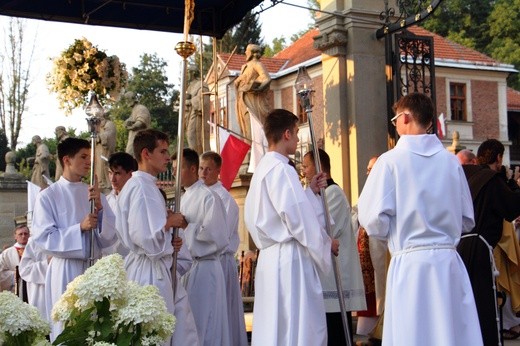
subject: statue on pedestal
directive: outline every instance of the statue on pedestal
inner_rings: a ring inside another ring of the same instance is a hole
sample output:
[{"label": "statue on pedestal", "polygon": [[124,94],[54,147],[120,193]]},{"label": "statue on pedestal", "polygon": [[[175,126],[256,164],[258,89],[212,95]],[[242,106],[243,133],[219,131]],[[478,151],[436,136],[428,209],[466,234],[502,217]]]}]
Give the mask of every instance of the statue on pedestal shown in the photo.
[{"label": "statue on pedestal", "polygon": [[5,178],[18,179],[24,179],[23,175],[16,170],[15,164],[16,160],[16,156],[15,152],[11,151],[9,151],[5,154],[5,158],[6,166],[5,171],[1,176]]},{"label": "statue on pedestal", "polygon": [[51,156],[49,150],[47,146],[38,135],[34,135],[32,139],[32,143],[36,146],[36,154],[34,158],[33,172],[32,173],[31,182],[41,187],[42,188],[46,188],[48,185],[46,179],[43,177],[46,176],[50,181],[49,167],[49,163]]},{"label": "statue on pedestal", "polygon": [[133,143],[135,136],[138,131],[146,129],[150,127],[151,122],[151,118],[150,113],[146,106],[142,105],[138,103],[136,94],[133,92],[126,92],[123,97],[132,106],[132,110],[131,114],[129,118],[125,120],[124,125],[128,132],[128,140],[126,148],[126,152],[135,157],[133,150]]},{"label": "statue on pedestal", "polygon": [[[64,126],[57,126],[55,129],[55,133],[57,141],[57,144],[61,143],[64,140],[70,136]],[[59,160],[57,149],[56,148],[55,160],[55,164],[56,168],[55,173],[55,181],[59,180],[63,172],[63,169]]]},{"label": "statue on pedestal", "polygon": [[95,168],[100,190],[107,193],[111,188],[111,184],[108,171],[109,171],[108,158],[115,152],[116,142],[116,125],[110,120],[109,113],[105,112],[99,126],[99,132],[96,138],[96,159]]},{"label": "statue on pedestal", "polygon": [[210,108],[210,102],[209,89],[206,83],[202,81],[196,68],[190,67],[189,72],[189,79],[190,81],[186,91],[186,117],[185,121],[186,125],[186,137],[188,142],[188,146],[196,151],[199,155],[210,149],[209,140],[209,124],[208,124]]},{"label": "statue on pedestal", "polygon": [[245,138],[251,139],[251,121],[250,116],[253,116],[263,125],[264,120],[271,109],[268,100],[268,95],[271,79],[264,65],[260,62],[261,52],[260,46],[253,44],[249,44],[246,49],[245,55],[248,62],[242,66],[240,75],[234,82],[237,91],[236,112],[241,131]]}]

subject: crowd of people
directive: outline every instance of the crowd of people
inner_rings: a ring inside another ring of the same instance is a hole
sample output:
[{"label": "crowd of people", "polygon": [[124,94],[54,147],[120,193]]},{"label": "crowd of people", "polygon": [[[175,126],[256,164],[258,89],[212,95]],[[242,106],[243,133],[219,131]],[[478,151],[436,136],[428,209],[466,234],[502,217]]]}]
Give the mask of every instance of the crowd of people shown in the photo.
[{"label": "crowd of people", "polygon": [[[244,222],[255,245],[260,251],[255,274],[255,294],[252,345],[352,345],[352,314],[358,315],[358,333],[370,335],[385,345],[499,345],[503,327],[508,338],[520,337],[520,321],[515,315],[520,309],[517,282],[510,281],[504,327],[500,326],[495,279],[499,275],[492,251],[504,241],[503,233],[520,249],[513,222],[520,214],[519,171],[503,170],[504,145],[492,138],[481,143],[476,155],[466,149],[454,155],[446,150],[436,135],[427,133],[434,119],[434,107],[429,97],[414,92],[395,103],[393,123],[400,137],[395,148],[369,160],[366,182],[357,204],[352,209],[342,189],[332,180],[330,156],[322,149],[304,155],[301,167],[306,189],[291,159],[298,146],[298,117],[284,109],[271,110],[262,123],[269,149],[255,169],[244,204]],[[218,180],[223,159],[216,152],[199,153],[186,147],[179,155],[170,155],[168,135],[150,128],[135,132],[131,153],[113,153],[108,160],[111,192],[105,196],[96,183],[90,186],[81,181],[90,171],[90,142],[69,136],[58,144],[58,156],[63,171],[60,179],[38,193],[30,233],[27,225],[17,225],[14,235],[16,244],[0,253],[0,289],[15,291],[50,321],[50,311],[69,283],[88,268],[91,259],[117,252],[124,257],[128,280],[157,287],[169,312],[177,317],[176,327],[168,345],[248,345],[235,256],[239,245],[239,206]],[[180,165],[179,183],[184,190],[178,212],[170,211],[155,178],[171,165]],[[52,322],[51,341],[58,336],[64,326]],[[340,293],[346,304],[339,304]]]}]

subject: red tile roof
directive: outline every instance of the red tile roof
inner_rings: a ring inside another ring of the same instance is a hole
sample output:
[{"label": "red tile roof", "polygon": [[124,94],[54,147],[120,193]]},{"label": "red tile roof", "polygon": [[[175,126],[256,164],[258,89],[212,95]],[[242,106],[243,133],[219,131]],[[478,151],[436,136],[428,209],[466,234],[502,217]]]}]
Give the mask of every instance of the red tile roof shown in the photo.
[{"label": "red tile roof", "polygon": [[318,29],[311,29],[291,45],[278,53],[273,57],[283,59],[287,59],[289,63],[286,67],[287,68],[294,66],[311,59],[320,56],[321,52],[313,47],[314,39],[320,33]]},{"label": "red tile roof", "polygon": [[[246,59],[245,55],[238,54],[234,54],[232,57],[230,53],[220,53],[219,57],[224,64],[228,61],[227,69],[234,71],[238,71],[240,72],[242,65],[246,63]],[[286,59],[282,59],[262,57],[261,61],[264,65],[269,73],[277,73],[286,65],[287,61]]]},{"label": "red tile roof", "polygon": [[472,63],[483,64],[489,66],[495,66],[501,63],[485,55],[474,50],[453,42],[448,39],[433,33],[421,27],[413,26],[407,29],[414,34],[424,36],[433,36],[434,44],[434,49],[435,59],[451,59],[459,62],[464,61]]},{"label": "red tile roof", "polygon": [[[498,66],[502,63],[474,50],[455,43],[439,35],[432,33],[425,29],[417,26],[412,26],[407,29],[414,34],[422,36],[433,36],[434,43],[435,59],[452,61],[456,63],[467,63],[482,66]],[[314,58],[320,56],[321,52],[313,47],[314,39],[320,33],[318,29],[311,29],[291,45],[278,53],[272,58],[263,57],[261,60],[270,73],[276,73]],[[227,68],[233,71],[240,71],[242,65],[246,63],[245,55],[236,54],[232,56],[228,53],[220,53],[219,57],[225,64],[230,58]]]},{"label": "red tile roof", "polygon": [[508,110],[513,111],[520,111],[520,91],[511,88],[507,88],[507,106]]}]

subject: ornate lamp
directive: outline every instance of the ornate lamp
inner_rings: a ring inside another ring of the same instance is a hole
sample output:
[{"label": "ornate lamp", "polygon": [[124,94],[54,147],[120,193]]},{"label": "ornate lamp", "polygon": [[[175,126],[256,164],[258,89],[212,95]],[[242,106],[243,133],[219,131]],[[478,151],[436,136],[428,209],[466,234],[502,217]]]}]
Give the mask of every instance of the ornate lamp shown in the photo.
[{"label": "ornate lamp", "polygon": [[[313,82],[306,69],[306,67],[300,67],[297,76],[295,83],[295,88],[300,100],[300,104],[306,113],[309,124],[309,128],[314,157],[315,168],[317,173],[321,173],[321,165],[318,147],[313,125],[312,112],[312,107],[311,98],[314,91],[313,86]],[[352,341],[348,324],[345,299],[343,292],[342,284],[336,256],[332,255],[332,262],[341,313],[345,338],[348,346],[352,346]],[[329,236],[332,238],[332,226],[330,220],[330,215],[325,193],[325,189],[321,188],[320,190],[320,194],[325,213],[326,230]]]},{"label": "ornate lamp", "polygon": [[[89,102],[85,108],[85,112],[88,116],[87,121],[89,128],[91,143],[91,162],[90,181],[90,185],[95,185],[95,154],[96,140],[102,118],[104,114],[104,110],[99,102],[96,94],[91,91],[90,94],[90,98]],[[97,227],[91,230],[89,266],[93,265],[95,261],[94,255],[95,234],[97,230]],[[95,213],[95,200],[90,200],[91,213]]]}]

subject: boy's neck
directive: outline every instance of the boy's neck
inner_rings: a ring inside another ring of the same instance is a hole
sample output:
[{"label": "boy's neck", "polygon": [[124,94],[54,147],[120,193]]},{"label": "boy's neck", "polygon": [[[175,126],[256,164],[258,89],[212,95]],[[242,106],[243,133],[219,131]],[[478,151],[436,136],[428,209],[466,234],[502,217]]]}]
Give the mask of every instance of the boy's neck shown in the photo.
[{"label": "boy's neck", "polygon": [[82,176],[75,174],[74,174],[70,171],[69,170],[65,170],[62,175],[64,178],[70,182],[81,182],[82,178]]}]

